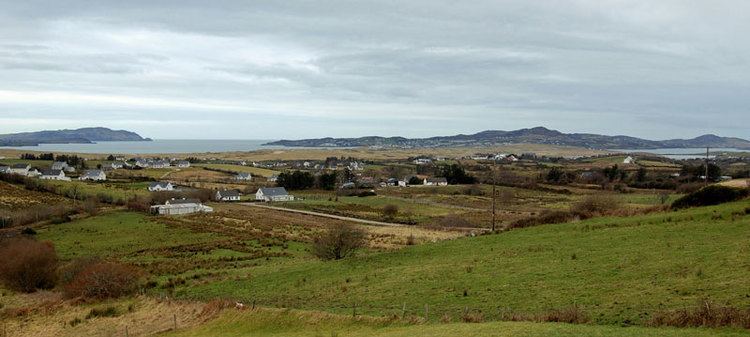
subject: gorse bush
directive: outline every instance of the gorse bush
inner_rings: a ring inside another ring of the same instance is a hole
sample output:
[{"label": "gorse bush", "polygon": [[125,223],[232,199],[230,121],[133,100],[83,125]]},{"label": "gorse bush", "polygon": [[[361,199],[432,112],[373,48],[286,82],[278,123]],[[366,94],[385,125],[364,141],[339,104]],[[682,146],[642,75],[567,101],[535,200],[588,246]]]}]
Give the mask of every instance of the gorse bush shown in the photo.
[{"label": "gorse bush", "polygon": [[673,208],[678,209],[692,207],[715,205],[738,200],[748,196],[748,189],[743,189],[717,185],[710,185],[678,199],[671,204]]},{"label": "gorse bush", "polygon": [[49,242],[41,242],[26,238],[19,238],[3,243],[0,247],[0,278],[6,287],[14,290],[26,292],[32,292],[38,289],[49,289],[55,286],[56,280],[56,270],[58,262],[58,258],[53,245]]},{"label": "gorse bush", "polygon": [[571,208],[571,212],[578,215],[582,218],[591,218],[589,217],[611,214],[621,207],[621,202],[613,196],[605,195],[590,195],[572,205]]},{"label": "gorse bush", "polygon": [[115,262],[101,262],[91,264],[85,267],[73,277],[69,284],[64,286],[64,292],[66,296],[72,298],[79,297],[96,299],[115,298],[134,293],[138,288],[142,280],[144,275],[141,270],[131,266]]}]

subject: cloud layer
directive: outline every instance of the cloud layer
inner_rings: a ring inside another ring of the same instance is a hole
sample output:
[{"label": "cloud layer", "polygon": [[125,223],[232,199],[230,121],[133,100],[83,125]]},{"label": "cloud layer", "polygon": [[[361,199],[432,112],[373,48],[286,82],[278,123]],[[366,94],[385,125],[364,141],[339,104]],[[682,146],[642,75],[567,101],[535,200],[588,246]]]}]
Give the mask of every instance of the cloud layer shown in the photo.
[{"label": "cloud layer", "polygon": [[262,139],[378,135],[428,136],[542,125],[567,131],[627,134],[655,139],[692,136],[710,132],[749,138],[750,106],[750,20],[745,20],[750,8],[748,1],[685,2],[681,1],[476,1],[465,3],[450,1],[299,1],[65,1],[4,1],[0,9],[0,133],[98,125],[134,130],[153,138],[249,138]]}]

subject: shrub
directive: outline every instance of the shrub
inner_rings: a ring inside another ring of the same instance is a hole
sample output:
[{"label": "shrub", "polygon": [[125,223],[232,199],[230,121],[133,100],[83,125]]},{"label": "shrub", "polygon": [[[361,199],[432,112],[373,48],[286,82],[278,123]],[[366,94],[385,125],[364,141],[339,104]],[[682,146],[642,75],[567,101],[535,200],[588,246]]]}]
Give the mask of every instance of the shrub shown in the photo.
[{"label": "shrub", "polygon": [[337,260],[348,256],[366,244],[366,238],[367,234],[361,229],[353,225],[347,224],[337,224],[330,228],[317,238],[315,240],[313,246],[313,254],[323,260]]},{"label": "shrub", "polygon": [[85,319],[89,319],[97,317],[114,317],[118,315],[118,312],[116,307],[112,306],[106,306],[108,307],[100,308],[92,308],[85,318]]},{"label": "shrub", "polygon": [[750,309],[740,309],[727,306],[719,305],[710,300],[701,300],[696,307],[670,311],[656,312],[648,323],[653,326],[695,327],[709,327],[713,328],[724,327],[733,327],[750,329]]},{"label": "shrub", "polygon": [[99,258],[95,257],[82,257],[73,260],[61,266],[58,270],[58,280],[60,285],[66,286],[72,282],[74,278],[84,270],[92,265],[102,262]]},{"label": "shrub", "polygon": [[478,227],[478,225],[468,220],[464,217],[459,216],[457,215],[451,214],[443,217],[438,218],[435,223],[435,227],[445,228],[458,227],[465,228]]},{"label": "shrub", "polygon": [[557,309],[551,310],[537,317],[537,321],[546,322],[576,323],[579,324],[590,322],[588,316],[577,306],[572,306],[562,309]]},{"label": "shrub", "polygon": [[748,196],[748,190],[718,185],[709,185],[697,191],[682,197],[672,203],[672,207],[676,209],[714,205],[738,200]]},{"label": "shrub", "polygon": [[540,215],[523,219],[518,220],[511,223],[507,226],[508,229],[517,228],[521,228],[535,226],[545,224],[553,224],[569,222],[573,220],[576,216],[570,212],[564,211],[543,211]]},{"label": "shrub", "polygon": [[383,217],[387,219],[394,219],[398,214],[399,210],[398,206],[391,204],[387,204],[389,205],[385,205],[382,211]]},{"label": "shrub", "polygon": [[97,299],[114,298],[130,294],[136,291],[144,274],[137,268],[117,262],[99,262],[87,266],[73,277],[72,281],[64,287],[64,292],[67,297],[80,297]]},{"label": "shrub", "polygon": [[591,195],[586,197],[582,200],[576,203],[571,206],[571,212],[579,215],[584,218],[600,215],[610,214],[618,209],[621,205],[620,201],[613,196],[605,195]]},{"label": "shrub", "polygon": [[49,242],[40,242],[25,238],[14,239],[0,248],[0,277],[5,285],[9,288],[19,291],[28,292],[32,292],[38,289],[48,289],[55,286],[56,278],[56,269],[58,261],[57,255],[53,245]]}]

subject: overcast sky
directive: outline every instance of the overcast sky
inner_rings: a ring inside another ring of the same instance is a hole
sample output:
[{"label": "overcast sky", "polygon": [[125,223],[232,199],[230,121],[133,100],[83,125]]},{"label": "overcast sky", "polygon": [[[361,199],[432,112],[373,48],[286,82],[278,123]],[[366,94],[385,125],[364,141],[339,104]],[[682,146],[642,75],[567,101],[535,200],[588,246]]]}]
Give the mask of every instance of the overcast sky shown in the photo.
[{"label": "overcast sky", "polygon": [[633,135],[652,139],[687,138],[707,133],[750,138],[750,0],[540,1],[441,1],[437,0],[357,1],[134,1],[64,1],[0,0],[0,133],[93,126],[132,130],[151,138],[265,139],[379,135],[427,136],[544,126],[562,131]]}]

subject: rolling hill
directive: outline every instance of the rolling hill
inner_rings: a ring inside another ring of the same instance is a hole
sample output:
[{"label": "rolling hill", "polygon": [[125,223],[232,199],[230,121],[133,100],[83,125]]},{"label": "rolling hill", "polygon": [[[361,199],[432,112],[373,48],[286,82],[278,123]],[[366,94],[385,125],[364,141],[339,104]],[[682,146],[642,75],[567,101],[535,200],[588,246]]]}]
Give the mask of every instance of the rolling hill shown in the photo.
[{"label": "rolling hill", "polygon": [[68,129],[60,130],[51,130],[0,135],[0,146],[35,146],[41,144],[88,143],[103,141],[150,141],[150,138],[144,138],[133,132],[122,130],[113,130],[101,127],[92,127],[90,128],[81,128],[72,130]]},{"label": "rolling hill", "polygon": [[293,140],[282,140],[268,143],[263,145],[277,145],[295,147],[389,147],[397,148],[428,147],[473,146],[487,146],[518,143],[548,144],[600,149],[645,149],[668,148],[726,147],[735,148],[750,149],[750,141],[738,138],[722,137],[714,135],[705,135],[690,139],[675,139],[658,141],[620,135],[612,136],[584,133],[566,133],[541,127],[510,131],[490,130],[468,135],[461,135],[423,138],[383,137],[373,136],[357,138],[328,138]]}]

